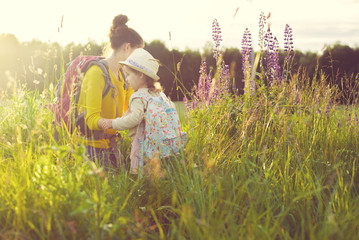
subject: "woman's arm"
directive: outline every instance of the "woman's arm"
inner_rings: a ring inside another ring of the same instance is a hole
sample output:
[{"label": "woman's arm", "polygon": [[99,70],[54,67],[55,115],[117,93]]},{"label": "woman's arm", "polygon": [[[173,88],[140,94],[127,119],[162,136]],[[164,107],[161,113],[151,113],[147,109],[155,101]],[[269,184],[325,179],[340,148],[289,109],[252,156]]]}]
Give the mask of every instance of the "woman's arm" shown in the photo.
[{"label": "woman's arm", "polygon": [[99,130],[99,123],[98,123],[101,118],[102,106],[102,94],[105,83],[103,76],[102,70],[96,66],[92,66],[87,72],[84,78],[83,82],[86,87],[85,89],[81,89],[81,91],[86,91],[86,104],[85,102],[86,108],[86,123],[90,130]]}]

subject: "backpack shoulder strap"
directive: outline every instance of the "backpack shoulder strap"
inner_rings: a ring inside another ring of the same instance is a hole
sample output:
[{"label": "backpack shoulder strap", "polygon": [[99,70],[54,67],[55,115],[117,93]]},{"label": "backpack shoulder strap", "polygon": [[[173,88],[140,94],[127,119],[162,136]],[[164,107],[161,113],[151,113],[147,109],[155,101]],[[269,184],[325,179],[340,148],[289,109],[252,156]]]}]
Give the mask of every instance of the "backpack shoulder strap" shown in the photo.
[{"label": "backpack shoulder strap", "polygon": [[105,97],[109,91],[110,89],[110,87],[115,88],[111,80],[111,75],[110,77],[109,69],[106,62],[102,59],[98,58],[99,59],[95,59],[89,63],[84,71],[85,73],[91,66],[95,65],[101,68],[105,82],[105,84],[103,92],[102,97]]},{"label": "backpack shoulder strap", "polygon": [[126,74],[125,76],[124,72],[122,68],[120,68],[120,72],[123,78],[124,82],[124,87],[123,85],[124,89],[125,90],[127,91],[128,89],[128,84],[126,80]]},{"label": "backpack shoulder strap", "polygon": [[143,99],[148,102],[149,101],[151,97],[146,94],[137,92],[135,92],[131,95],[130,100],[130,104],[134,99],[139,98]]},{"label": "backpack shoulder strap", "polygon": [[136,92],[132,94],[129,102],[129,105],[131,105],[132,101],[137,98],[139,98],[145,101],[146,103],[144,104],[146,104],[145,108],[145,112],[147,112],[149,102],[151,98],[152,97],[148,95],[143,93]]},{"label": "backpack shoulder strap", "polygon": [[[112,83],[108,65],[107,64],[105,60],[101,58],[97,58],[90,62],[86,68],[85,73],[91,66],[95,65],[101,68],[101,70],[102,70],[105,83],[102,95],[102,98],[104,98],[108,93],[110,89],[111,88],[116,89],[116,88],[113,83]],[[116,117],[118,117],[118,107],[116,107]],[[117,101],[115,101],[115,102],[117,106]],[[115,95],[111,96],[114,97],[114,96]]]}]

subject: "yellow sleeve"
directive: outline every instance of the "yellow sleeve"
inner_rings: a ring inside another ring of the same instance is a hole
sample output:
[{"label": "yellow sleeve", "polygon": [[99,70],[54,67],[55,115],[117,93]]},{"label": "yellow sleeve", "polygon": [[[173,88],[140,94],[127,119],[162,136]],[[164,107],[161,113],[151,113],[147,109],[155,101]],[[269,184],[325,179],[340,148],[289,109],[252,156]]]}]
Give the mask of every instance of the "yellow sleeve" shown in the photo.
[{"label": "yellow sleeve", "polygon": [[98,126],[98,122],[100,118],[102,118],[101,114],[102,108],[102,94],[105,84],[105,82],[101,68],[97,66],[92,66],[86,73],[83,81],[83,85],[87,89],[81,89],[86,91],[86,109],[87,109],[85,121],[90,130],[101,130]]},{"label": "yellow sleeve", "polygon": [[[129,85],[128,88],[128,89],[124,91],[125,95],[125,99],[123,109],[124,114],[128,109],[129,107],[129,102],[130,98],[134,91],[133,90]],[[123,76],[121,71],[119,71],[119,75],[122,82],[125,83],[125,79],[124,76]]]},{"label": "yellow sleeve", "polygon": [[126,93],[124,107],[124,112],[126,112],[128,110],[129,106],[129,102],[130,98],[134,91],[133,90],[131,87],[128,87],[128,91],[127,89]]}]

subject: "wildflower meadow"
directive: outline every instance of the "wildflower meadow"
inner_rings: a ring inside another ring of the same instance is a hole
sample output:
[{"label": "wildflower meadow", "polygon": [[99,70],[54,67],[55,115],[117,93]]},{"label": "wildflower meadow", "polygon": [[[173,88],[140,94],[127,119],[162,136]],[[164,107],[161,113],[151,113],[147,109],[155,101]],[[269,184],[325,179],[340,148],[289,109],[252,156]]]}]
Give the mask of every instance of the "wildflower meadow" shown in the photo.
[{"label": "wildflower meadow", "polygon": [[[53,137],[53,116],[47,107],[55,95],[55,88],[51,85],[41,92],[29,90],[24,86],[14,83],[13,92],[0,98],[0,239],[356,239],[359,235],[359,172],[358,76],[342,78],[343,84],[350,80],[353,84],[347,101],[343,101],[342,90],[326,81],[331,77],[326,75],[317,67],[315,74],[310,77],[302,67],[297,71],[291,71],[295,52],[293,31],[289,25],[283,26],[283,36],[274,36],[269,27],[267,17],[262,13],[259,17],[259,34],[253,34],[249,28],[244,31],[241,46],[243,79],[233,79],[230,64],[223,60],[221,45],[222,37],[220,23],[215,19],[212,26],[213,40],[213,56],[216,62],[216,68],[209,68],[206,58],[202,58],[198,81],[193,89],[181,90],[187,94],[183,101],[176,103],[184,130],[188,133],[188,142],[180,154],[167,161],[154,158],[149,164],[151,171],[143,176],[132,175],[122,169],[112,175],[87,158],[84,146],[75,143],[75,136],[63,132],[58,142]],[[130,150],[130,140],[126,132],[122,131],[122,142],[119,146],[128,163]],[[234,81],[243,81],[245,89],[237,89]],[[258,51],[253,45],[254,39],[258,40]],[[284,52],[284,61],[280,61],[280,52]]]}]

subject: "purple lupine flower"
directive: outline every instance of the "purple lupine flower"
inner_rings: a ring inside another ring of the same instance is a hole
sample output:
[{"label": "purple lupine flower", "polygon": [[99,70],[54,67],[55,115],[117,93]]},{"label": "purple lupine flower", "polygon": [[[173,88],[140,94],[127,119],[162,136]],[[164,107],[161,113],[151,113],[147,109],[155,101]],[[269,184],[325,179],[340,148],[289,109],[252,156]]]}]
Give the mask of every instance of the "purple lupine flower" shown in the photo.
[{"label": "purple lupine flower", "polygon": [[276,80],[280,85],[282,79],[281,74],[281,68],[279,62],[279,44],[277,38],[273,36],[271,31],[269,27],[266,34],[264,37],[264,46],[266,47],[264,59],[264,71],[267,77],[270,84],[273,84],[273,80]]},{"label": "purple lupine flower", "polygon": [[207,64],[205,59],[203,57],[201,64],[199,74],[200,72],[200,75],[198,81],[198,85],[196,89],[196,94],[200,101],[205,101],[206,89],[205,90],[206,86],[207,70]]},{"label": "purple lupine flower", "polygon": [[229,66],[225,64],[221,57],[219,47],[222,40],[220,26],[219,28],[218,20],[214,19],[212,27],[213,40],[215,44],[214,55],[216,62],[217,66],[215,75],[214,79],[211,74],[212,73],[207,73],[207,64],[205,59],[202,59],[199,74],[198,84],[194,86],[193,91],[193,97],[190,105],[188,104],[188,100],[184,98],[185,105],[193,109],[196,108],[205,108],[214,103],[218,102],[221,97],[229,92],[230,81],[231,77],[230,73]]},{"label": "purple lupine flower", "polygon": [[267,22],[267,19],[263,12],[261,12],[259,20],[259,42],[258,44],[262,50],[264,43],[264,27]]},{"label": "purple lupine flower", "polygon": [[[252,46],[252,40],[250,31],[249,31],[247,27],[243,35],[242,42],[242,67],[244,78],[244,89],[246,92],[246,88],[249,87],[249,91],[252,92],[254,89],[254,82],[252,85],[251,81],[253,81],[251,78],[251,71],[252,65],[251,58],[253,49]],[[249,80],[249,86],[245,86],[247,85],[246,80]]]},{"label": "purple lupine flower", "polygon": [[266,52],[272,51],[273,49],[273,35],[270,29],[271,28],[268,28],[266,34],[264,36],[264,47],[267,47]]},{"label": "purple lupine flower", "polygon": [[[191,109],[195,109],[198,105],[200,101],[198,98],[197,93],[198,95],[197,86],[195,85],[194,84],[193,91],[192,104],[191,104],[193,108]],[[189,108],[188,106],[187,108]],[[191,110],[190,108],[189,110]]]},{"label": "purple lupine flower", "polygon": [[223,77],[221,75],[225,76],[225,72],[220,69],[219,73],[218,74],[217,81],[213,82],[213,79],[211,73],[207,73],[207,64],[205,59],[202,59],[202,60],[199,73],[200,73],[199,79],[198,80],[198,84],[194,86],[194,91],[192,105],[192,109],[197,108],[203,108],[207,107],[212,104],[218,99],[220,95],[219,88],[219,83]]},{"label": "purple lupine flower", "polygon": [[265,51],[263,59],[263,68],[265,76],[267,77],[270,84],[274,83],[273,82],[273,78],[271,73],[271,69],[273,68],[272,64],[273,62],[272,58],[274,46],[272,33],[269,27],[264,37],[264,47],[266,48]]},{"label": "purple lupine flower", "polygon": [[[216,81],[214,87],[213,85],[212,95],[211,95],[209,100],[208,101],[208,105],[212,105],[215,101],[216,103],[215,99],[216,101],[219,97],[220,92],[219,89],[219,81]],[[211,84],[212,86],[212,81]]]},{"label": "purple lupine flower", "polygon": [[285,63],[289,64],[288,63],[290,62],[291,58],[290,54],[292,53],[294,48],[293,45],[293,39],[292,28],[287,24],[286,24],[284,32],[284,51],[286,56],[285,57]]},{"label": "purple lupine flower", "polygon": [[191,101],[191,103],[186,96],[183,98],[183,102],[186,110],[186,115],[187,115],[189,111],[193,110],[197,106],[195,101]]},{"label": "purple lupine flower", "polygon": [[184,105],[187,111],[186,112],[190,111],[191,110],[189,102],[186,96],[185,98],[184,96],[183,101]]},{"label": "purple lupine flower", "polygon": [[205,85],[205,98],[207,102],[209,98],[209,95],[211,87],[212,77],[210,72],[209,74],[207,74]]},{"label": "purple lupine flower", "polygon": [[266,25],[266,21],[267,19],[265,15],[264,17],[264,12],[261,12],[259,20],[259,28],[263,30],[265,23]]},{"label": "purple lupine flower", "polygon": [[358,116],[356,112],[355,114],[354,121],[354,125],[357,126],[358,126]]},{"label": "purple lupine flower", "polygon": [[215,45],[214,52],[214,58],[218,61],[220,50],[219,52],[219,47],[222,40],[221,31],[221,27],[220,29],[219,24],[217,20],[218,19],[214,19],[212,25],[212,37]]},{"label": "purple lupine flower", "polygon": [[219,80],[220,86],[220,92],[224,95],[230,92],[230,90],[231,76],[229,66],[224,63],[224,60],[221,65],[221,66],[219,74],[220,78]]},{"label": "purple lupine flower", "polygon": [[242,67],[244,70],[247,64],[246,60],[247,61],[249,62],[251,59],[251,54],[253,49],[252,46],[252,40],[250,31],[246,27],[244,34],[243,33],[242,44]]}]

